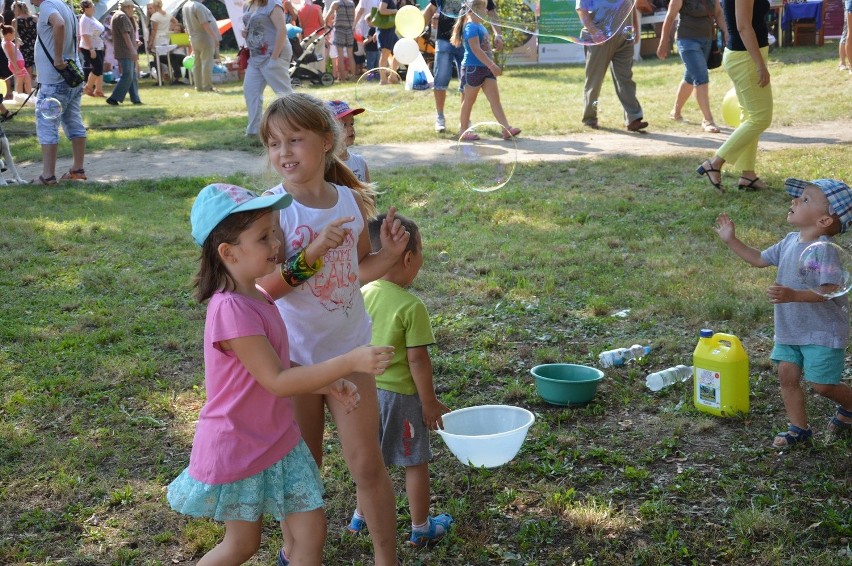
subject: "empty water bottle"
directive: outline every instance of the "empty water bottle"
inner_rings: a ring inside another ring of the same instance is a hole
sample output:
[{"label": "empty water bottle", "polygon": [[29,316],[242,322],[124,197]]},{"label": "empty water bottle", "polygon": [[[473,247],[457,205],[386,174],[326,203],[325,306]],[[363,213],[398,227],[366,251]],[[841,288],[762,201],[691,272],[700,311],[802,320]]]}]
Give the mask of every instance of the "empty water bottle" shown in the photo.
[{"label": "empty water bottle", "polygon": [[646,386],[653,391],[658,391],[677,382],[686,382],[693,374],[693,366],[677,365],[677,366],[649,374],[646,379]]},{"label": "empty water bottle", "polygon": [[602,352],[599,355],[599,364],[602,368],[606,368],[623,365],[627,362],[634,359],[640,359],[651,352],[650,346],[643,346],[635,344],[629,348],[619,348]]}]

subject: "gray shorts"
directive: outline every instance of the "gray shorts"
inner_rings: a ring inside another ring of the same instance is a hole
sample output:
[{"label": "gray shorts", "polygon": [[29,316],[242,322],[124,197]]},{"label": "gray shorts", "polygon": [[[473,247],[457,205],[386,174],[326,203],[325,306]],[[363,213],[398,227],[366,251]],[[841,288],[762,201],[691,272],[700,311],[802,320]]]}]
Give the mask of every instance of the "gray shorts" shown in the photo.
[{"label": "gray shorts", "polygon": [[422,422],[422,406],[418,394],[408,395],[378,389],[378,398],[380,410],[380,443],[385,465],[414,466],[428,463],[431,459],[429,431]]}]

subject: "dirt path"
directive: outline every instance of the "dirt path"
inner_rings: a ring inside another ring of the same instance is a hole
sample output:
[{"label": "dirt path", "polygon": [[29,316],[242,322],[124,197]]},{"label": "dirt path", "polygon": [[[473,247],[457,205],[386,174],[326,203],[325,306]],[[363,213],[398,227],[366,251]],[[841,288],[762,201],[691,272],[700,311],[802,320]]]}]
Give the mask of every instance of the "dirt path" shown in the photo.
[{"label": "dirt path", "polygon": [[[612,129],[559,137],[519,138],[515,145],[498,140],[479,142],[487,145],[493,157],[504,160],[533,161],[569,161],[575,159],[620,154],[648,156],[695,154],[708,156],[721,144],[729,130],[723,130],[723,134],[715,134],[650,131],[646,134],[634,134]],[[140,153],[122,151],[96,152],[86,155],[86,168],[89,179],[107,183],[119,181],[174,176],[186,177],[193,176],[227,175],[235,172],[260,173],[265,169],[265,163],[259,151],[255,153],[220,150],[203,152],[177,149]],[[371,169],[440,163],[453,163],[455,152],[454,141],[442,139],[434,142],[413,144],[359,145],[358,150],[366,159]],[[822,145],[852,144],[852,119],[836,122],[770,129],[761,136],[760,151],[770,151],[793,147],[818,147]],[[41,162],[17,163],[19,172],[25,181],[37,177],[41,171]],[[63,171],[70,166],[70,158],[59,159],[57,171]]]}]

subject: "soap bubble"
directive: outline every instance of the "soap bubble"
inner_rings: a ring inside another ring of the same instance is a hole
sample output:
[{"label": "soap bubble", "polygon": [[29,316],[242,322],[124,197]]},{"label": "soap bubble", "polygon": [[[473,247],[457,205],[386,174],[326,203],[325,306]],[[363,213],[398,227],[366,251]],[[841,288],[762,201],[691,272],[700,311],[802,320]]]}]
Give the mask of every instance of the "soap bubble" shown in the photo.
[{"label": "soap bubble", "polygon": [[846,294],[852,285],[852,276],[850,276],[850,267],[852,267],[852,256],[848,250],[831,241],[818,241],[806,247],[800,256],[798,265],[799,273],[806,288],[826,298],[833,298]]},{"label": "soap bubble", "polygon": [[[356,84],[354,95],[357,105],[372,112],[385,113],[397,109],[408,101],[408,94],[405,89],[405,81],[401,79],[397,72],[389,68],[380,67],[368,71],[362,74]],[[382,84],[383,75],[387,82]]]},{"label": "soap bubble", "polygon": [[441,14],[447,17],[455,19],[466,15],[470,7],[470,3],[463,0],[445,0],[439,3],[438,9]]},{"label": "soap bubble", "polygon": [[625,41],[630,42],[635,41],[635,31],[632,25],[624,27],[622,31],[622,35]]},{"label": "soap bubble", "polygon": [[41,117],[47,120],[56,120],[62,113],[62,104],[58,99],[51,97],[46,97],[48,98],[39,99],[36,104],[36,110]]},{"label": "soap bubble", "polygon": [[[480,7],[468,8],[481,18],[486,26],[493,25],[500,28],[504,36],[514,33],[537,36],[542,44],[557,44],[561,41],[588,46],[599,45],[622,33],[626,26],[631,26],[635,0],[602,0],[593,4],[594,9],[592,14],[593,26],[589,29],[584,28],[580,19],[574,16],[573,10],[570,18],[558,10],[546,10],[542,12],[538,1],[512,0],[519,4],[513,12],[512,19],[502,17],[495,19]],[[464,7],[457,9],[451,8],[441,12],[450,16],[457,11],[460,17],[465,11]]]},{"label": "soap bubble", "polygon": [[446,251],[440,251],[438,255],[438,261],[443,264],[447,264],[450,260],[450,256],[448,252]]},{"label": "soap bubble", "polygon": [[502,139],[508,132],[497,122],[484,122],[473,125],[462,133],[457,142],[455,154],[455,166],[464,185],[471,190],[478,192],[492,192],[505,186],[510,180],[514,172],[518,157],[515,137]]}]

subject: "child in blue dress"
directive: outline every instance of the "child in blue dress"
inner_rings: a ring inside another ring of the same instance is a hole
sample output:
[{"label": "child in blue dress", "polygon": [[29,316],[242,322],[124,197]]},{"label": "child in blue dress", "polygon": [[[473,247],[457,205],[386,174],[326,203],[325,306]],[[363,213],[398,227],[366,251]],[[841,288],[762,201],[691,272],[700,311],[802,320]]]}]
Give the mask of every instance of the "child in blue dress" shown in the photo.
[{"label": "child in blue dress", "polygon": [[[200,559],[198,565],[243,564],[259,549],[263,514],[275,515],[288,539],[291,564],[321,564],[326,528],[319,471],[296,425],[290,396],[318,391],[335,398],[352,412],[361,400],[355,384],[341,378],[354,371],[375,375],[382,373],[392,357],[393,347],[362,346],[313,366],[291,367],[287,330],[274,302],[254,281],[278,269],[277,260],[280,243],[275,212],[290,205],[290,194],[258,197],[244,188],[223,184],[210,184],[199,193],[191,210],[192,236],[201,249],[200,267],[194,279],[197,300],[208,301],[204,335],[205,383],[207,399],[199,415],[189,465],[168,487],[167,499],[174,510],[195,517],[210,517],[225,523],[225,539]],[[312,276],[299,253],[290,258],[291,278]]]}]

